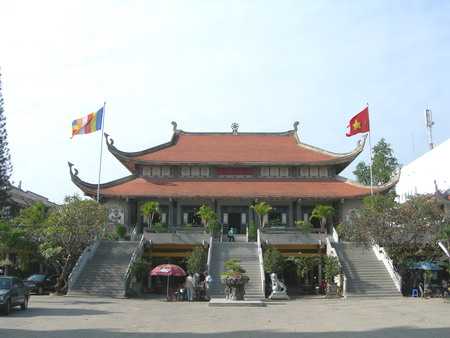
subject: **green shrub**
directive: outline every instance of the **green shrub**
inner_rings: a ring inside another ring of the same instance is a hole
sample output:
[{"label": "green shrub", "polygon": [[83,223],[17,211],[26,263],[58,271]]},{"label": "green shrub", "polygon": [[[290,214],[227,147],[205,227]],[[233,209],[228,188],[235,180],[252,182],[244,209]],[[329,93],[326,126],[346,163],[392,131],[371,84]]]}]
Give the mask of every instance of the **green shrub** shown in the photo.
[{"label": "green shrub", "polygon": [[242,268],[240,264],[240,260],[236,259],[230,259],[226,261],[225,260],[224,266],[226,270],[225,272],[221,274],[221,277],[224,278],[230,277],[232,276],[241,275],[245,274],[246,270]]},{"label": "green shrub", "polygon": [[324,274],[325,280],[329,283],[334,283],[334,278],[340,273],[340,269],[339,262],[337,257],[328,256],[324,256]]},{"label": "green shrub", "polygon": [[257,227],[255,223],[254,222],[250,222],[248,228],[248,237],[250,241],[256,241],[257,239]]},{"label": "green shrub", "polygon": [[142,259],[137,260],[132,264],[131,269],[131,275],[135,277],[137,281],[142,282],[148,272],[151,265],[149,262],[147,262],[141,258]]},{"label": "green shrub", "polygon": [[207,230],[209,234],[214,234],[220,231],[221,227],[220,223],[216,221],[213,221],[209,223],[208,224]]},{"label": "green shrub", "polygon": [[124,239],[126,235],[127,231],[127,230],[125,226],[121,224],[117,224],[115,227],[115,230],[117,235],[120,239]]},{"label": "green shrub", "polygon": [[312,232],[313,228],[313,226],[311,222],[307,221],[300,220],[295,222],[296,226],[301,232],[305,234],[310,233]]},{"label": "green shrub", "polygon": [[156,233],[164,233],[168,232],[168,224],[158,223],[153,224],[153,225],[151,230]]},{"label": "green shrub", "polygon": [[273,273],[280,274],[283,272],[285,265],[285,257],[283,257],[281,253],[276,249],[271,247],[268,247],[263,256],[264,270],[267,273]]},{"label": "green shrub", "polygon": [[202,247],[198,246],[193,249],[193,250],[191,254],[187,259],[186,261],[188,273],[200,273],[204,271],[206,266],[207,260],[207,254],[206,250]]}]

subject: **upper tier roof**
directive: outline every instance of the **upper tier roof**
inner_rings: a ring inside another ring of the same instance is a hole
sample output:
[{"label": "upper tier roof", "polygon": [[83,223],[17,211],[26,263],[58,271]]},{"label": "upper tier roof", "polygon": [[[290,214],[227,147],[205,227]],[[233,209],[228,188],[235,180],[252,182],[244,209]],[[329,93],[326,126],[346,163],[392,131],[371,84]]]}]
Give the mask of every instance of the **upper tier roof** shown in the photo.
[{"label": "upper tier roof", "polygon": [[297,135],[297,129],[278,133],[199,133],[187,132],[174,128],[174,133],[170,142],[138,152],[127,152],[119,150],[114,146],[114,141],[105,133],[109,151],[125,165],[131,172],[135,171],[136,165],[181,165],[185,164],[202,165],[240,165],[244,166],[255,165],[335,165],[338,172],[342,170],[364,149],[365,137],[361,140],[353,151],[346,153],[334,153],[300,142]]}]

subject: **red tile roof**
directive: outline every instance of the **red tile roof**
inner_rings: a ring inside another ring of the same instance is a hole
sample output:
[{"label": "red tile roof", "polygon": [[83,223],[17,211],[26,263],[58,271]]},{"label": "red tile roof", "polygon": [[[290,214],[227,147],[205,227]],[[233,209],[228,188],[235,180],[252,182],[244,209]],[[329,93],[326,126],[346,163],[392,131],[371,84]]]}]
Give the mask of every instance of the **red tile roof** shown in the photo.
[{"label": "red tile roof", "polygon": [[281,133],[242,133],[235,135],[227,133],[191,133],[178,131],[170,142],[140,152],[126,152],[118,150],[113,144],[113,140],[107,137],[108,149],[123,163],[132,171],[135,167],[135,163],[174,164],[234,164],[243,164],[247,165],[258,164],[286,164],[290,165],[307,164],[342,163],[343,168],[354,159],[363,149],[364,142],[358,144],[357,148],[351,152],[342,154],[333,153],[299,142],[296,133],[292,131]]},{"label": "red tile roof", "polygon": [[[307,181],[299,180],[254,180],[250,179],[246,180],[231,179],[197,180],[176,180],[148,179],[140,177],[131,179],[117,184],[108,184],[100,190],[103,196],[132,197],[158,197],[191,198],[195,197],[208,198],[298,198],[351,198],[364,196],[370,194],[370,188],[339,180],[311,180]],[[95,194],[95,187],[83,187],[79,185],[82,190],[89,195]]]}]

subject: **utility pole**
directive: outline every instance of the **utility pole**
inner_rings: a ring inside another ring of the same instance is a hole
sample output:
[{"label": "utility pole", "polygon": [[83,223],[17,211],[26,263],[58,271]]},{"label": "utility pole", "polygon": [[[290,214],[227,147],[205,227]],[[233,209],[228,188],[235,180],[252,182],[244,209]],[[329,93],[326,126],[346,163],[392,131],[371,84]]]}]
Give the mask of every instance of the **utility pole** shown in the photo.
[{"label": "utility pole", "polygon": [[434,147],[432,135],[432,127],[434,124],[433,120],[432,119],[432,112],[431,110],[427,108],[425,111],[426,124],[428,139],[430,149],[431,151]]}]

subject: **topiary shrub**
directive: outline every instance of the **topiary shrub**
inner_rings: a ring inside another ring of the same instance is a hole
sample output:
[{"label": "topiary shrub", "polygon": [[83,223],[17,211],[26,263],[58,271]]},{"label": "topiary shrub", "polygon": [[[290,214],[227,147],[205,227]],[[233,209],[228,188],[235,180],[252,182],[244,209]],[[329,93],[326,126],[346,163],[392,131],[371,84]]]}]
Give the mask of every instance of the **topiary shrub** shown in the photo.
[{"label": "topiary shrub", "polygon": [[248,228],[248,235],[249,241],[256,241],[257,239],[257,227],[255,223],[254,222],[250,222]]}]

